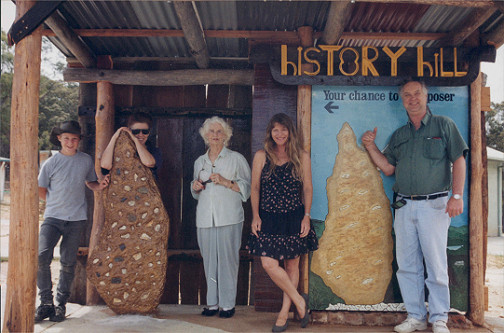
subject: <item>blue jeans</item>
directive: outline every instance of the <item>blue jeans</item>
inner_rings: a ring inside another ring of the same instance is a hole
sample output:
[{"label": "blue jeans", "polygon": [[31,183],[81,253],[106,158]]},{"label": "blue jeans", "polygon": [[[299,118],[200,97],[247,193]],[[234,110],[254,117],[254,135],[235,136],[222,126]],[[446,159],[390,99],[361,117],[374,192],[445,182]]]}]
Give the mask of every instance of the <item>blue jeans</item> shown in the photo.
[{"label": "blue jeans", "polygon": [[[450,225],[450,216],[445,212],[448,197],[443,197],[432,200],[413,201],[406,199],[407,205],[395,211],[395,217],[394,228],[396,236],[396,254],[398,265],[397,277],[405,306],[409,316],[419,320],[425,320],[427,313],[425,299],[424,284],[429,290],[428,302],[429,306],[429,322],[433,323],[438,320],[447,321],[450,305],[449,282],[447,260],[447,247],[448,229]],[[424,278],[424,259],[427,272],[427,279]]]},{"label": "blue jeans", "polygon": [[80,221],[66,221],[48,217],[43,223],[40,230],[39,241],[37,284],[40,298],[42,304],[53,304],[52,284],[50,266],[53,258],[54,248],[62,236],[62,241],[60,245],[60,261],[61,267],[57,292],[56,300],[58,304],[65,304],[70,296],[70,290],[73,280],[75,267],[77,259],[77,253],[79,246],[82,231],[85,225],[86,220]]}]

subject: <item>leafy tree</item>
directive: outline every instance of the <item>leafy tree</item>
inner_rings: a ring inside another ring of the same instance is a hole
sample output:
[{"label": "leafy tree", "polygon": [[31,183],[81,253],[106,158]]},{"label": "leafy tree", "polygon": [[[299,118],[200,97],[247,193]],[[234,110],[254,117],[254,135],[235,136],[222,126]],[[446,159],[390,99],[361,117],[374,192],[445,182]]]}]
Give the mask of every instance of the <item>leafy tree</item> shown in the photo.
[{"label": "leafy tree", "polygon": [[7,38],[6,34],[2,29],[1,34],[1,65],[0,88],[0,157],[9,157],[10,147],[9,148],[10,136],[10,114],[11,98],[14,58],[10,48],[7,43]]},{"label": "leafy tree", "polygon": [[492,111],[487,112],[485,113],[486,123],[487,145],[499,151],[504,152],[504,102],[499,103],[492,103]]},{"label": "leafy tree", "polygon": [[[39,104],[39,139],[38,145],[40,150],[47,150],[55,148],[49,141],[51,129],[61,121],[73,119],[77,120],[78,94],[78,85],[74,83],[69,83],[51,79],[45,75],[41,75],[40,81]],[[12,48],[8,46],[6,34],[2,30],[1,43],[2,56],[1,80],[0,92],[1,104],[0,129],[0,156],[9,158],[10,154],[9,140],[10,134],[10,115],[14,56]],[[42,52],[42,66],[46,66],[48,58],[49,46],[47,41],[43,43]],[[60,61],[52,66],[53,74],[60,73],[64,69],[64,65]]]}]

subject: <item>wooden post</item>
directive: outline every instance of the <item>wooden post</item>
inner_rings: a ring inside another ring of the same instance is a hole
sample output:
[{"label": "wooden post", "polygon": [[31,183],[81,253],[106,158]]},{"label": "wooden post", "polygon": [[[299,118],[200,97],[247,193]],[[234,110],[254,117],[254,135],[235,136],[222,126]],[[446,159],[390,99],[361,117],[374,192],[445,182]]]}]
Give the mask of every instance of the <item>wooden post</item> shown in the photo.
[{"label": "wooden post", "polygon": [[[113,134],[114,126],[114,100],[113,85],[109,82],[101,81],[97,83],[97,106],[95,119],[96,129],[95,164],[95,169],[98,177],[101,177],[101,157]],[[97,239],[103,226],[105,217],[102,196],[102,192],[94,192],[94,203],[93,224],[90,237],[89,248],[89,258],[93,249],[97,243]],[[86,305],[97,305],[100,299],[95,287],[88,282],[86,296]]]},{"label": "wooden post", "polygon": [[[11,200],[9,239],[9,260],[7,278],[7,288],[4,317],[3,332],[26,332],[34,330],[34,316],[35,306],[39,223],[37,174],[38,170],[38,119],[41,52],[41,28],[39,27],[16,45],[14,61],[14,75],[12,87],[10,148],[11,168],[10,172]],[[18,1],[16,7],[16,19],[20,19],[37,1]]]},{"label": "wooden post", "polygon": [[[311,152],[311,99],[312,89],[311,85],[298,85],[297,106],[297,127],[299,135],[303,138],[303,147],[307,152]],[[301,271],[300,278],[300,287],[303,292],[308,293],[309,285],[309,264],[308,255],[304,255],[301,257],[300,266]],[[313,46],[313,28],[308,26],[298,28],[298,33],[300,40],[301,46],[306,47]],[[312,71],[312,64],[305,64],[298,70],[303,71],[305,70]]]},{"label": "wooden post", "polygon": [[469,256],[470,263],[469,310],[466,316],[475,324],[481,326],[484,324],[484,295],[483,250],[483,236],[482,199],[482,180],[483,174],[481,136],[482,136],[481,127],[481,72],[478,78],[471,85],[470,91],[471,95],[471,172],[469,210],[470,217],[469,224],[469,237],[470,249]]}]

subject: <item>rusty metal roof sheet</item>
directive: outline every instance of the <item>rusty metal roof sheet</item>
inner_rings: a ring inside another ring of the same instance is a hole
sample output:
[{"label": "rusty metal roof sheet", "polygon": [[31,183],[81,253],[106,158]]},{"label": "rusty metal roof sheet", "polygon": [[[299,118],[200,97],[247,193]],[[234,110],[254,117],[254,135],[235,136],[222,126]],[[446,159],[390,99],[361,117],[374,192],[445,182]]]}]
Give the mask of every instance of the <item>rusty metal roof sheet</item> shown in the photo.
[{"label": "rusty metal roof sheet", "polygon": [[[316,31],[324,31],[331,1],[196,1],[192,3],[200,20],[203,30],[279,31],[295,31],[302,26],[311,26]],[[352,4],[351,13],[344,32],[387,33],[448,33],[469,17],[476,8],[419,4],[399,3],[357,2]],[[161,29],[182,30],[181,26],[171,1],[104,1],[77,0],[65,2],[58,8],[72,29]],[[184,37],[81,37],[96,55],[109,55],[116,57],[192,57]],[[248,58],[248,40],[244,38],[210,38],[206,37],[210,57]],[[384,39],[341,39],[340,44],[348,46],[420,46],[431,46],[436,42],[427,40],[408,40],[388,39],[384,35]],[[497,11],[485,24],[483,28],[489,31],[504,17]],[[50,37],[51,41],[69,58],[73,55],[59,42],[57,37]]]}]

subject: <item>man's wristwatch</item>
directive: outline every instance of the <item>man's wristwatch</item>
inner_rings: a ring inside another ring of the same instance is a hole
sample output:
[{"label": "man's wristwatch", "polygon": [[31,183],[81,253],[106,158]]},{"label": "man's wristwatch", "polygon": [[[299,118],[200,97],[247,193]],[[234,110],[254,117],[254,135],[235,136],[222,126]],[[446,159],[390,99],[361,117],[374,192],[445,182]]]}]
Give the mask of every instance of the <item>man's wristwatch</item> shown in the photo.
[{"label": "man's wristwatch", "polygon": [[452,197],[457,200],[461,199],[462,197],[462,195],[458,194],[453,194]]}]

